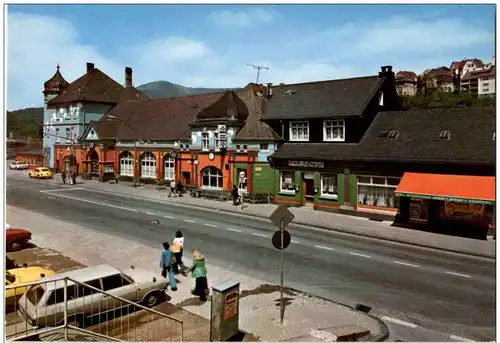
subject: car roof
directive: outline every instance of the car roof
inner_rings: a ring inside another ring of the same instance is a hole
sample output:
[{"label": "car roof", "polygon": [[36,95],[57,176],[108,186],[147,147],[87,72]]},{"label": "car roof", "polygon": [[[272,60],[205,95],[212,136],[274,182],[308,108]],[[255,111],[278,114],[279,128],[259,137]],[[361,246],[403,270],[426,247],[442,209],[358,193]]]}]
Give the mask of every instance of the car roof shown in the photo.
[{"label": "car roof", "polygon": [[[62,288],[64,283],[62,278],[67,277],[74,280],[78,282],[83,282],[83,283],[97,279],[121,273],[121,270],[115,267],[108,265],[103,264],[99,265],[88,267],[78,269],[56,274],[56,275],[43,279],[44,283],[41,283],[47,291],[51,291],[58,288]],[[68,286],[75,283],[68,279]]]}]

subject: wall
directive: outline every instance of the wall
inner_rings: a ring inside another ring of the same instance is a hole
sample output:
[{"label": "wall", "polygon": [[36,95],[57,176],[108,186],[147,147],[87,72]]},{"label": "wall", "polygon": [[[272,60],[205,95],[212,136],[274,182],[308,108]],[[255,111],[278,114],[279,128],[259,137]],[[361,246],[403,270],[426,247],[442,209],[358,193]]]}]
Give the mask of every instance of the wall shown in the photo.
[{"label": "wall", "polygon": [[[54,151],[55,137],[51,136],[43,136],[43,146],[44,150],[48,150],[48,158],[49,163],[45,166],[49,168],[54,168]],[[52,95],[48,94],[50,95],[44,96],[44,110],[43,121],[44,129],[45,131],[47,126],[53,123],[53,116],[55,112],[55,109],[49,109],[47,106],[47,102],[52,99],[58,95]]]},{"label": "wall", "polygon": [[478,87],[478,94],[480,95],[495,94],[496,91],[495,86],[495,76],[492,76],[484,78],[479,78]]},{"label": "wall", "polygon": [[257,164],[253,164],[252,167],[253,193],[275,194],[276,188],[276,180],[275,176],[276,174],[274,169],[268,165],[270,164],[261,163]]}]

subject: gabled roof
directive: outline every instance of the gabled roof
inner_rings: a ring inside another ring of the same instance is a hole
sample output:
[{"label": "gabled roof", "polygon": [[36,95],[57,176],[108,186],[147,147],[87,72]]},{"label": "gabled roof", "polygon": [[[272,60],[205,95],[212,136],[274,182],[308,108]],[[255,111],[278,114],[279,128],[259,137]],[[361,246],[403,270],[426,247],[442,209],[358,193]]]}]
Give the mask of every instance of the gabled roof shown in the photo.
[{"label": "gabled roof", "polygon": [[266,103],[265,113],[263,119],[267,120],[278,119],[302,119],[317,118],[338,117],[361,116],[368,104],[379,90],[386,78],[378,76],[370,76],[368,77],[363,77],[344,79],[275,86],[272,87],[272,96]]},{"label": "gabled roof", "polygon": [[[271,158],[322,160],[398,162],[488,164],[495,164],[495,142],[492,137],[495,130],[495,108],[472,107],[467,108],[420,110],[385,112],[379,113],[365,134],[359,144],[313,143],[286,143]],[[440,134],[444,131],[449,131],[451,139],[441,139]],[[387,136],[388,131],[396,131],[396,138],[381,138]]]},{"label": "gabled roof", "polygon": [[[250,84],[238,93],[238,97],[246,104],[249,114],[245,124],[237,133],[234,138],[235,141],[278,141],[283,139],[267,124],[259,119],[262,118],[265,99],[262,95],[265,91],[263,86],[254,84]],[[257,95],[259,92],[261,96]]]},{"label": "gabled roof", "polygon": [[[48,106],[77,102],[87,102],[111,104],[116,104],[120,102],[125,88],[96,67],[90,71],[71,83],[67,89],[53,99],[48,102]],[[144,97],[145,95],[135,88],[131,87],[131,89],[127,89],[127,92],[136,94],[139,97]]]},{"label": "gabled roof", "polygon": [[198,108],[199,112],[196,118],[196,122],[204,122],[218,120],[235,120],[244,122],[248,116],[248,110],[244,102],[232,91],[226,91],[218,101],[204,108]]},{"label": "gabled roof", "polygon": [[487,77],[491,77],[496,75],[496,68],[497,67],[493,66],[487,69],[472,71],[467,73],[462,77],[461,81],[466,81],[481,78]]}]

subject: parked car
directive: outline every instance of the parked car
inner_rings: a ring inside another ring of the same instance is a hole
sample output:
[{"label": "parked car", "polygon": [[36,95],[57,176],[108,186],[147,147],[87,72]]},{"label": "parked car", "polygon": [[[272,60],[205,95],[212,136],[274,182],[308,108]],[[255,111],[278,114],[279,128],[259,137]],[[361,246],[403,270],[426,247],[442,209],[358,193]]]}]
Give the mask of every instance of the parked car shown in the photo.
[{"label": "parked car", "polygon": [[[75,326],[83,327],[86,320],[101,313],[112,311],[129,305],[118,301],[109,295],[118,296],[135,303],[139,303],[148,307],[153,307],[163,299],[168,282],[163,277],[158,280],[154,272],[132,267],[125,272],[108,265],[99,265],[70,271],[53,276],[36,285],[31,286],[19,301],[18,315],[32,326],[41,327],[59,325],[64,322],[64,281],[57,279],[68,277],[67,286],[67,307],[68,323]],[[81,283],[94,287],[100,291],[97,291],[79,283]],[[77,284],[70,280],[76,280]]]},{"label": "parked car", "polygon": [[[28,283],[35,282],[45,277],[55,276],[56,272],[52,270],[37,266],[29,267],[26,265],[22,266],[24,267],[6,270],[6,286],[21,286]],[[18,301],[26,291],[28,287],[17,287],[12,289],[6,289],[5,293],[6,309],[13,309]]]},{"label": "parked car", "polygon": [[13,228],[9,228],[5,230],[6,234],[6,248],[7,252],[17,251],[22,249],[26,247],[28,242],[32,237],[32,233],[25,229]]},{"label": "parked car", "polygon": [[12,259],[7,256],[5,256],[6,260],[6,264],[5,266],[6,270],[18,268],[19,267],[17,263],[14,262],[16,261]]},{"label": "parked car", "polygon": [[19,161],[13,161],[9,166],[10,169],[13,170],[25,170],[29,167],[27,163]]},{"label": "parked car", "polygon": [[39,178],[37,179],[46,178],[53,178],[53,174],[52,173],[48,168],[43,167],[40,167],[36,168],[32,169],[34,170],[29,171],[29,177],[32,178]]}]

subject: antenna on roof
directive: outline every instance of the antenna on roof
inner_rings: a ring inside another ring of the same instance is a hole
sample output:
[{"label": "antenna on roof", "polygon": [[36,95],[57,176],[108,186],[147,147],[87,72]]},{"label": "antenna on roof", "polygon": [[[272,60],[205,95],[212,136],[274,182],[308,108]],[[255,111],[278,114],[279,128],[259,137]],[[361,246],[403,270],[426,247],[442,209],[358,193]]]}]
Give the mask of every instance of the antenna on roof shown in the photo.
[{"label": "antenna on roof", "polygon": [[260,71],[261,69],[265,69],[268,70],[269,68],[270,67],[260,65],[248,64],[245,65],[250,66],[256,69],[257,69],[257,76],[256,81],[257,85],[259,81]]}]

